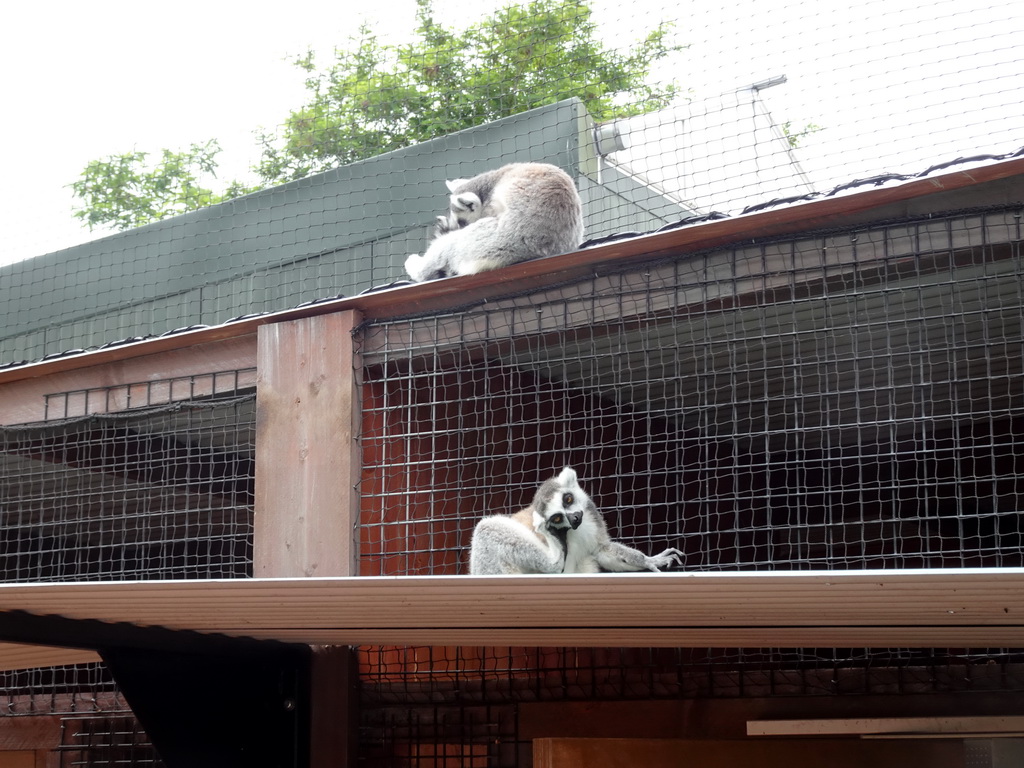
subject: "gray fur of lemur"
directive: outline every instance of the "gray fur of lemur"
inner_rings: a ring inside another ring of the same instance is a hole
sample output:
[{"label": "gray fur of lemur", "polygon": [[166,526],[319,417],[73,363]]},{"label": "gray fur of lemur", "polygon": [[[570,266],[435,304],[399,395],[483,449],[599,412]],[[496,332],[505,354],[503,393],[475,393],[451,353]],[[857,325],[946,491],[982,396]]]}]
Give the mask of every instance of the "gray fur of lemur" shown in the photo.
[{"label": "gray fur of lemur", "polygon": [[[596,573],[604,571],[620,572],[648,570],[653,571],[682,562],[682,552],[670,547],[657,555],[649,556],[610,538],[603,518],[590,498],[581,488],[575,471],[567,466],[560,474],[541,485],[531,506],[512,516],[488,516],[478,523],[472,539],[470,557],[470,573],[474,575],[502,573]],[[526,523],[527,519],[532,521],[535,538],[546,535],[562,544],[561,568],[556,559],[551,557],[549,570],[522,570],[508,565],[528,560],[535,563],[535,554],[530,546],[536,541],[528,536],[530,526]],[[515,521],[518,528],[512,529],[511,523],[498,521]]]},{"label": "gray fur of lemur", "polygon": [[529,506],[511,515],[491,515],[480,520],[475,527],[470,547],[470,575],[561,573],[565,565],[567,535],[571,527],[579,525],[583,515],[582,503],[567,505],[556,478],[547,481],[541,485]]},{"label": "gray fur of lemur", "polygon": [[423,255],[411,254],[405,262],[405,270],[417,282],[452,276],[473,274],[536,258],[569,252],[577,248],[583,237],[582,203],[572,179],[558,167],[543,163],[513,163],[471,178],[446,182],[450,193],[449,214],[438,217],[437,234]]}]

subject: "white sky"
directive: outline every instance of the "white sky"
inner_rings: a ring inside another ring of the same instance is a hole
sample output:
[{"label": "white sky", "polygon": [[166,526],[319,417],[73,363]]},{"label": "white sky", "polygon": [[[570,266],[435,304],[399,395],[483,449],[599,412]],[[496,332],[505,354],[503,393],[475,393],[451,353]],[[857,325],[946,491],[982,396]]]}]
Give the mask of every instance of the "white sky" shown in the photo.
[{"label": "white sky", "polygon": [[[10,4],[0,31],[0,134],[7,152],[0,192],[0,264],[44,253],[96,238],[72,219],[70,185],[89,160],[136,149],[155,153],[215,138],[223,145],[221,179],[237,176],[259,157],[253,130],[274,127],[304,101],[302,73],[286,60],[311,46],[326,53],[356,31],[361,19],[346,2],[302,0],[280,3],[181,0],[173,5],[105,0],[56,2]],[[673,73],[698,96],[733,89],[773,75],[786,74],[790,83],[762,94],[777,121],[814,122],[828,129],[806,141],[800,159],[824,181],[841,181],[885,170],[913,170],[972,151],[1004,151],[1024,145],[1024,3],[1005,0],[977,3],[954,0],[872,0],[855,4],[761,0],[709,3],[692,0],[594,0],[595,15],[613,41],[628,41],[663,17],[676,19],[679,36],[692,47],[672,65]],[[381,0],[361,5],[383,36],[407,35],[413,24],[414,0]],[[468,5],[462,0],[434,0],[440,20],[450,22]],[[496,6],[498,0],[478,0],[471,22]],[[839,172],[838,156],[848,159]]]}]

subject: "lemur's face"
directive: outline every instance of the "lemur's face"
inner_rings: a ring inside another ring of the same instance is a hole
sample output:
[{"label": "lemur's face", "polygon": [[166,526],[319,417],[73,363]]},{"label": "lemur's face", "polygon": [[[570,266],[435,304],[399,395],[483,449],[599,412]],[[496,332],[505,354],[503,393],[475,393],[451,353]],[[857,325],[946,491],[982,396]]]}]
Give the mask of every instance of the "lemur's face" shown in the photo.
[{"label": "lemur's face", "polygon": [[542,484],[535,497],[533,506],[535,511],[550,529],[567,528],[574,530],[578,528],[583,520],[585,512],[592,502],[579,486],[575,471],[567,467],[557,476]]}]

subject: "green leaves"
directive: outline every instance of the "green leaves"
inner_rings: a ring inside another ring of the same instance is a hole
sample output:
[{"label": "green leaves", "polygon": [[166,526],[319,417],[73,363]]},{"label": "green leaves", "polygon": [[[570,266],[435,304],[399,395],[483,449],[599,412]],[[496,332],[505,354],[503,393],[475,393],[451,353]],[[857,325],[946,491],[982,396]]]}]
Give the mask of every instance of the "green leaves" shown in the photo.
[{"label": "green leaves", "polygon": [[[598,123],[663,108],[677,93],[677,85],[651,82],[654,65],[682,47],[671,40],[671,24],[662,23],[625,50],[605,48],[585,0],[538,0],[506,7],[462,31],[444,28],[434,21],[431,0],[417,0],[417,35],[413,42],[399,46],[384,42],[365,24],[347,46],[335,50],[333,61],[320,70],[311,51],[292,62],[304,73],[308,101],[290,113],[277,133],[258,133],[263,155],[254,169],[267,187],[574,96],[580,98]],[[219,195],[199,181],[215,175],[219,145],[213,140],[176,153],[164,149],[158,162],[148,165],[146,153],[132,152],[90,162],[72,188],[82,205],[73,214],[92,228],[105,224],[123,230],[192,210],[256,190],[234,181]]]},{"label": "green leaves", "polygon": [[[435,23],[430,0],[418,0],[417,39],[402,47],[383,43],[365,26],[347,48],[336,51],[334,61],[316,77],[307,79],[310,101],[288,117],[279,140],[263,135],[264,158],[258,172],[267,183],[279,183],[574,96],[579,97],[598,122],[664,107],[678,91],[675,84],[656,85],[649,82],[653,65],[681,47],[670,40],[671,25],[662,23],[625,53],[606,48],[599,39],[589,6],[582,0],[541,0],[509,6],[461,32],[446,29]],[[317,71],[313,58],[308,55],[296,63],[308,72]]]},{"label": "green leaves", "polygon": [[795,130],[790,120],[781,125],[781,130],[790,148],[793,149],[799,147],[801,141],[805,137],[822,130],[822,127],[810,122],[801,129]]},{"label": "green leaves", "polygon": [[202,175],[215,175],[217,154],[221,151],[217,140],[211,140],[203,144],[194,144],[181,153],[163,149],[160,158],[155,164],[147,164],[148,153],[136,151],[92,161],[86,167],[79,180],[71,184],[74,195],[82,201],[82,206],[72,214],[93,229],[97,226],[111,226],[118,230],[124,230],[200,208],[253,191],[234,181],[225,194],[215,194],[198,181]]}]

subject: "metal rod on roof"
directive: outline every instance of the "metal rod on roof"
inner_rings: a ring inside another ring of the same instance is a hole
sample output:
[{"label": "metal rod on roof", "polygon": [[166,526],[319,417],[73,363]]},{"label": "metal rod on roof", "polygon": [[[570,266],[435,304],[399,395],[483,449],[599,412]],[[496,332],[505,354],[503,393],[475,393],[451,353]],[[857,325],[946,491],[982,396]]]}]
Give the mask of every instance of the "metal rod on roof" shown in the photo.
[{"label": "metal rod on roof", "polygon": [[786,83],[788,78],[785,74],[777,76],[768,78],[764,80],[754,83],[738,90],[746,90],[759,91]]}]

